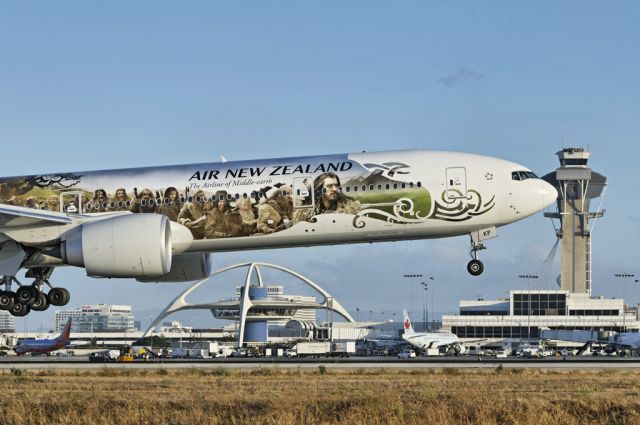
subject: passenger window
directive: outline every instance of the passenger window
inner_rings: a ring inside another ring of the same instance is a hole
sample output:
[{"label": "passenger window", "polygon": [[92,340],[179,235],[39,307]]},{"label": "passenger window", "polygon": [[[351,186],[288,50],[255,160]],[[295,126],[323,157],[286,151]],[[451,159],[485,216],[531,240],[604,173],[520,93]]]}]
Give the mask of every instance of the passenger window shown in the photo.
[{"label": "passenger window", "polygon": [[382,190],[382,185],[380,184],[377,185],[377,190]]},{"label": "passenger window", "polygon": [[393,189],[397,189],[398,188],[398,184],[396,183],[393,184]]},{"label": "passenger window", "polygon": [[358,188],[357,186],[354,186],[353,189],[354,192],[357,192]]},{"label": "passenger window", "polygon": [[401,188],[403,188],[403,190],[406,186],[406,184],[405,183],[401,183]]},{"label": "passenger window", "polygon": [[385,185],[385,189],[388,190],[390,189],[390,185],[388,183]]},{"label": "passenger window", "polygon": [[422,185],[420,181],[417,182],[417,187],[419,187],[419,189]]},{"label": "passenger window", "polygon": [[346,192],[350,192],[350,188],[348,185],[346,188]]},{"label": "passenger window", "polygon": [[412,182],[409,183],[409,188],[413,188],[414,187],[414,183]]},{"label": "passenger window", "polygon": [[374,186],[372,183],[369,187],[369,190],[374,190]]},{"label": "passenger window", "polygon": [[366,185],[362,185],[362,189],[361,187],[362,191],[366,191]]}]

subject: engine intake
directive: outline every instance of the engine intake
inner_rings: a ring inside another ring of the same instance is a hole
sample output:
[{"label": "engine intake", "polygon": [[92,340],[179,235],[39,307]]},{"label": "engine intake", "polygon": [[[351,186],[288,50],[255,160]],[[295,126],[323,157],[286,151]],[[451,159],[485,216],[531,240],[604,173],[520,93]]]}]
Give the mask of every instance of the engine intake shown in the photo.
[{"label": "engine intake", "polygon": [[132,278],[142,278],[167,274],[171,270],[172,258],[172,242],[170,222],[166,216],[155,214],[137,214],[135,215],[123,215],[85,223],[68,232],[62,246],[63,259],[67,264],[86,268],[87,275],[97,277]]}]

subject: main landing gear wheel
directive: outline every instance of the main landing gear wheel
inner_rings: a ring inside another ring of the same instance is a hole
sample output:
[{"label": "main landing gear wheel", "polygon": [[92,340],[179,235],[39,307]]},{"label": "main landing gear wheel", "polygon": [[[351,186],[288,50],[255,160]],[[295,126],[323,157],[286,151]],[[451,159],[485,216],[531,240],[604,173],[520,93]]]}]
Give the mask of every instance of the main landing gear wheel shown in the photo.
[{"label": "main landing gear wheel", "polygon": [[31,310],[32,309],[28,306],[20,303],[15,303],[12,307],[10,311],[10,314],[17,317],[22,317],[27,315]]},{"label": "main landing gear wheel", "polygon": [[483,264],[480,260],[474,259],[468,263],[467,268],[468,272],[472,275],[474,276],[478,276],[482,273],[484,269],[484,265]]},{"label": "main landing gear wheel", "polygon": [[49,306],[49,304],[47,296],[40,292],[39,292],[37,297],[35,301],[31,306],[32,311],[45,311]]},{"label": "main landing gear wheel", "polygon": [[8,291],[0,291],[0,310],[4,310],[6,311],[10,310],[15,303],[15,293]]},{"label": "main landing gear wheel", "polygon": [[16,292],[18,302],[27,306],[30,306],[35,303],[37,299],[40,292],[36,288],[32,286],[21,286]]},{"label": "main landing gear wheel", "polygon": [[63,306],[67,304],[70,300],[70,295],[69,291],[63,288],[54,288],[49,291],[47,296],[49,304],[56,306]]}]

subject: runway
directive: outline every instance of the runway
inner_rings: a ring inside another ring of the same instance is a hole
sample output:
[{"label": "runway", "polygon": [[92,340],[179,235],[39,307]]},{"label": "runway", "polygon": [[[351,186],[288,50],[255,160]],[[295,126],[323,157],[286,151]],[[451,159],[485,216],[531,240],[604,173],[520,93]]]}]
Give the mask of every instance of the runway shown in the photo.
[{"label": "runway", "polygon": [[14,368],[34,370],[61,369],[131,368],[144,369],[166,368],[171,369],[187,368],[210,369],[214,368],[245,369],[269,368],[282,369],[314,369],[322,365],[329,369],[441,369],[448,368],[471,369],[516,368],[555,369],[561,370],[572,369],[640,369],[640,357],[581,357],[526,359],[514,357],[504,359],[467,357],[457,358],[421,358],[405,360],[385,357],[358,357],[347,359],[268,359],[263,358],[223,359],[164,359],[144,361],[99,363],[91,363],[86,356],[70,357],[12,357],[0,359],[0,369],[10,369]]}]

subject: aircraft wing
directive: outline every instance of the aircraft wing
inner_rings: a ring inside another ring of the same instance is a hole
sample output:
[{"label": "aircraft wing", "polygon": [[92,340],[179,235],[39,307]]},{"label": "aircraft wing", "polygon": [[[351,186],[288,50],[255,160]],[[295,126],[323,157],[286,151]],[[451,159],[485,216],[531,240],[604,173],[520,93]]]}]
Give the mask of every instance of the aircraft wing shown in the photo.
[{"label": "aircraft wing", "polygon": [[64,213],[40,210],[16,206],[4,205],[0,205],[0,232],[4,229],[9,229],[40,226],[45,225],[61,225],[70,223],[74,220]]}]

